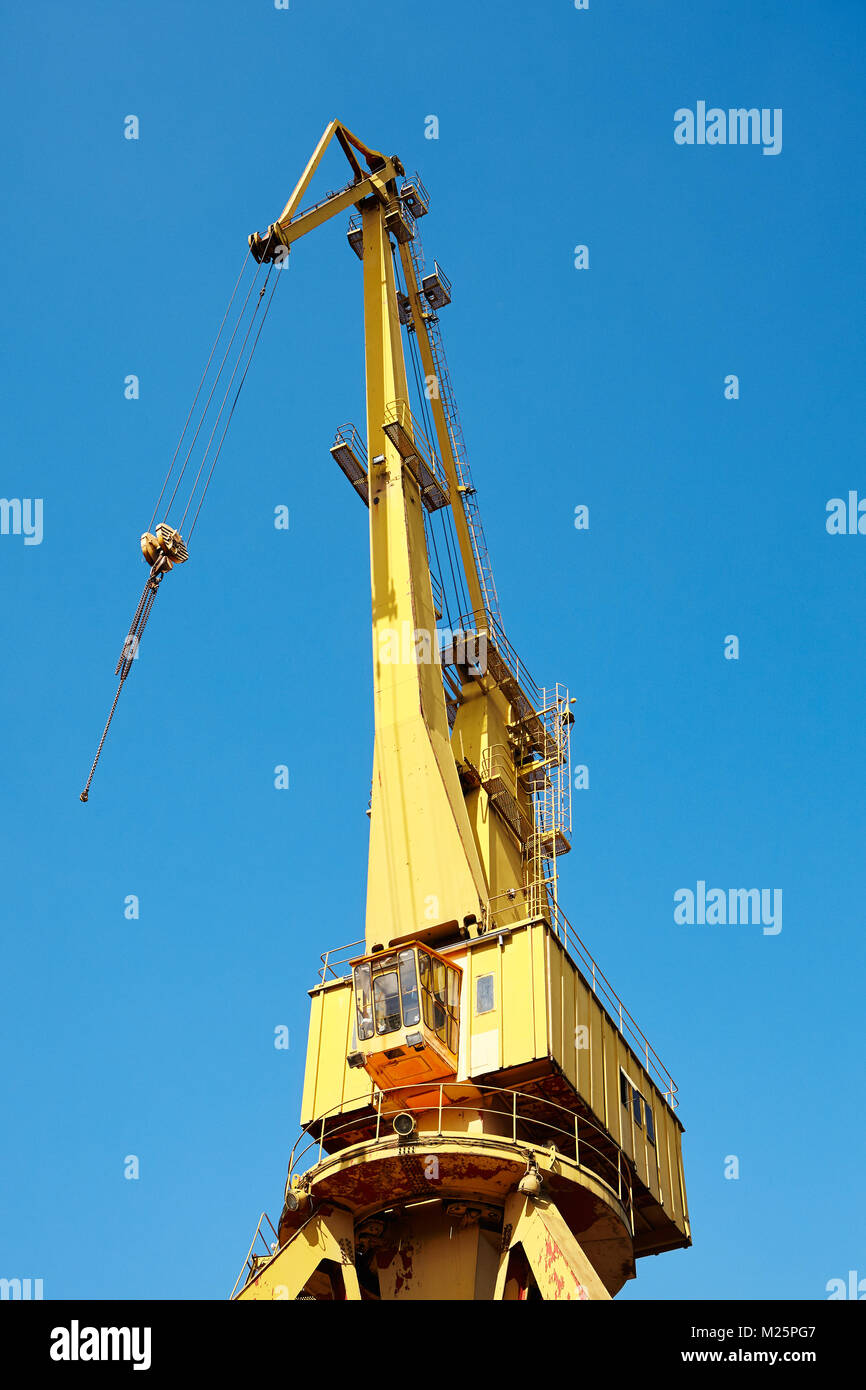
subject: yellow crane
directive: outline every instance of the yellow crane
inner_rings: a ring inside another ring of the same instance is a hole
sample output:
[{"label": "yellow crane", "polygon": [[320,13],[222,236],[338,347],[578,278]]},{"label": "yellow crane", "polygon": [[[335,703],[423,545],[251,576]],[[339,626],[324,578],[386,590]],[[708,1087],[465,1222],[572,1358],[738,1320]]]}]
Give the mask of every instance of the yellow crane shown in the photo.
[{"label": "yellow crane", "polygon": [[[341,426],[329,451],[369,513],[375,728],[364,939],[326,952],[313,988],[299,1140],[291,1156],[282,1212],[275,1228],[262,1216],[231,1297],[242,1299],[605,1299],[635,1275],[635,1259],[690,1244],[675,1083],[562,912],[557,896],[558,861],[570,848],[570,698],[564,686],[538,687],[505,634],[442,341],[439,313],[450,301],[452,287],[437,263],[427,270],[417,227],[430,203],[420,177],[407,177],[399,158],[369,149],[338,121],[330,122],[278,220],[248,242],[257,269],[280,267],[299,239],[339,214],[350,214],[348,242],[362,263],[367,430]],[[188,555],[180,527],[166,521],[141,539],[151,574],[117,668],[122,683],[161,578]],[[332,140],[344,151],[352,172],[347,186],[302,209],[305,192]],[[449,529],[455,595],[465,595],[465,612],[451,614],[428,549],[436,521]],[[213,473],[202,462],[184,516]],[[416,374],[416,395],[410,399],[406,346]]]}]

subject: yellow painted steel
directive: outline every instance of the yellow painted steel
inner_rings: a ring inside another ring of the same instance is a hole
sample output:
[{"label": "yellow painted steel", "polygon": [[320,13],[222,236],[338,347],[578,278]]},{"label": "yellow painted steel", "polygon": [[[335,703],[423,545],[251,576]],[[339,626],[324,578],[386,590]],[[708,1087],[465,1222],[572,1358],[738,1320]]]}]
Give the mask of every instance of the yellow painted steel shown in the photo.
[{"label": "yellow painted steel", "polygon": [[[487,891],[452,752],[440,669],[433,660],[403,661],[402,633],[422,633],[432,640],[436,624],[419,486],[383,429],[388,404],[408,397],[391,252],[381,203],[363,207],[363,250],[368,432],[375,734],[367,902],[366,937],[368,949],[401,935],[473,914],[479,917]],[[400,659],[395,661],[395,635]]]},{"label": "yellow painted steel", "polygon": [[[610,1298],[635,1274],[635,1257],[691,1244],[674,1084],[558,908],[556,858],[568,848],[559,805],[570,715],[567,696],[538,692],[485,603],[478,525],[467,510],[453,401],[434,389],[429,400],[438,458],[410,414],[401,314],[417,340],[423,373],[433,381],[442,351],[401,203],[402,163],[366,147],[337,120],[329,124],[279,219],[249,245],[264,260],[350,207],[360,216],[366,383],[366,461],[362,473],[369,510],[375,736],[364,940],[324,958],[320,983],[313,988],[301,1118],[304,1138],[293,1153],[275,1250],[249,1255],[239,1297],[385,1300]],[[486,666],[455,659],[449,722],[425,529],[426,506],[450,506],[470,609],[468,626],[488,642]],[[331,141],[340,145],[353,171],[349,185],[304,211],[300,204]],[[440,1028],[450,976],[423,966],[435,958],[459,978],[456,1037]],[[404,276],[407,299],[397,303],[396,263]]]}]

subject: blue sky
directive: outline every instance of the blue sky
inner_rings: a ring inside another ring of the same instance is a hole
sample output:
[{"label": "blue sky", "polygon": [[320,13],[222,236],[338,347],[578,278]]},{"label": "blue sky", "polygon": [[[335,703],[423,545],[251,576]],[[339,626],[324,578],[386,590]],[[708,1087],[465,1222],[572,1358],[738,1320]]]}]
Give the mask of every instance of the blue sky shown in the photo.
[{"label": "blue sky", "polygon": [[[362,936],[372,727],[366,516],[327,455],[335,427],[364,417],[360,267],[345,245],[342,219],[299,245],[281,282],[184,570],[167,578],[86,807],[77,800],[114,688],[112,669],[145,575],[137,549],[247,242],[274,219],[331,116],[422,174],[432,197],[423,240],[455,284],[442,325],[509,636],[539,681],[565,680],[577,698],[573,753],[590,768],[590,789],[575,795],[574,847],[560,882],[564,908],[679,1083],[694,1248],[643,1262],[624,1297],[825,1298],[826,1281],[866,1267],[861,1200],[864,850],[864,537],[827,535],[826,501],[866,487],[863,463],[864,9],[854,0],[641,4],[477,4],[293,0],[285,13],[266,1],[44,4],[10,10],[4,22],[4,498],[44,499],[43,543],[0,534],[3,910],[0,1275],[43,1278],[46,1297],[225,1297],[263,1209],[276,1218],[299,1110],[308,1007],[320,951]],[[674,111],[697,104],[783,109],[783,150],[674,144]],[[674,923],[673,893],[697,884],[783,889],[783,931]],[[344,182],[336,151],[315,189]],[[274,790],[275,765],[290,766],[290,790]],[[123,1179],[125,1155],[139,1155],[140,1180]],[[289,1052],[273,1049],[275,1026],[290,1028]],[[273,529],[276,505],[290,507],[290,530]],[[576,505],[590,507],[590,529],[573,528]],[[140,139],[122,138],[129,113],[140,117]],[[575,245],[589,246],[589,270],[574,269]],[[726,635],[739,636],[739,660],[723,658]],[[140,377],[140,399],[123,398],[129,373]],[[739,376],[739,400],[723,396],[728,374]],[[139,920],[124,919],[129,894],[140,898]],[[739,1158],[739,1180],[723,1177],[728,1154]]]}]

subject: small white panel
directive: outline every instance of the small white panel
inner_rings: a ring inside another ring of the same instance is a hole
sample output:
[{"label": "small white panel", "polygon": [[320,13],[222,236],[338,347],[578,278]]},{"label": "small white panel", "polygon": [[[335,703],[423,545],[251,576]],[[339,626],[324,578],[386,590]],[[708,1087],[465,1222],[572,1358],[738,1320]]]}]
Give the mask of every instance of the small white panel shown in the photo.
[{"label": "small white panel", "polygon": [[472,1035],[471,1041],[471,1056],[470,1075],[482,1074],[497,1069],[499,1065],[499,1028]]}]

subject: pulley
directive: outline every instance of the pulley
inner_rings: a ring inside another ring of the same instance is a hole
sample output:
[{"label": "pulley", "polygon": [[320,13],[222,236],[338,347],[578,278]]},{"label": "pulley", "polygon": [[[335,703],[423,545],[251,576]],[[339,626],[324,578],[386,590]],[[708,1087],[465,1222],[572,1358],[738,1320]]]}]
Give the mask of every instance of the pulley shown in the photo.
[{"label": "pulley", "polygon": [[180,532],[161,522],[156,528],[155,533],[145,532],[141,537],[141,550],[146,561],[153,567],[161,557],[163,562],[161,569],[170,570],[176,564],[184,563],[188,558],[188,551]]}]

